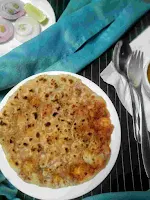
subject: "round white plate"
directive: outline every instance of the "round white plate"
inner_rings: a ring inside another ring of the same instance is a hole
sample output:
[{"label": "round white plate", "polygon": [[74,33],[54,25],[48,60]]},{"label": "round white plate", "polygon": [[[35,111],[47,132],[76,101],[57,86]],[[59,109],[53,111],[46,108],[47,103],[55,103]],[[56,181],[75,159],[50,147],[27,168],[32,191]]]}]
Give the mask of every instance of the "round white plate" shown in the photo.
[{"label": "round white plate", "polygon": [[60,72],[57,71],[53,72],[47,72],[38,74],[30,77],[24,80],[12,89],[10,91],[4,98],[0,104],[0,111],[6,103],[9,97],[22,85],[29,80],[33,79],[38,76],[44,74],[50,75],[69,74],[73,76],[78,78],[94,92],[105,99],[110,115],[114,129],[111,138],[111,145],[110,143],[111,150],[111,154],[110,159],[108,163],[104,169],[97,174],[94,178],[89,181],[79,185],[64,188],[56,189],[41,187],[31,184],[24,182],[9,165],[6,158],[1,146],[0,147],[0,168],[2,172],[9,181],[17,188],[24,193],[35,198],[46,200],[66,200],[76,198],[89,192],[99,185],[106,177],[110,172],[114,165],[118,156],[119,150],[120,149],[121,135],[120,124],[117,113],[111,101],[108,97],[96,84],[85,78],[79,75],[71,73],[65,72]]},{"label": "round white plate", "polygon": [[[48,18],[48,23],[45,25],[41,25],[41,31],[43,31],[56,22],[55,14],[53,10],[53,9],[47,0],[21,0],[24,4],[29,3],[33,4],[35,6],[45,13]],[[1,44],[0,45],[0,57],[8,53],[15,48],[21,45],[22,43],[18,41],[14,38],[9,41],[5,43]],[[14,21],[13,24],[15,23]]]}]

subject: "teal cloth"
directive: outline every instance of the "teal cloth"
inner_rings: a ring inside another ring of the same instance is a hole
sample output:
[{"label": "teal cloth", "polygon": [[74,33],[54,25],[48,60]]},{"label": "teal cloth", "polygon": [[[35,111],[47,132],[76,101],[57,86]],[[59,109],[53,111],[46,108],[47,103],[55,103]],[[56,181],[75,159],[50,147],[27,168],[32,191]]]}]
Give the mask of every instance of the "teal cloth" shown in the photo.
[{"label": "teal cloth", "polygon": [[[53,25],[36,37],[13,50],[11,52],[0,58],[0,100],[9,90],[9,89],[28,76],[41,72],[46,71],[58,70],[74,72],[75,73],[79,71],[99,56],[106,50],[116,41],[118,40],[120,36],[128,30],[131,25],[147,11],[150,9],[150,5],[141,0],[71,0],[69,4],[57,23]],[[149,193],[143,192],[137,193],[117,193],[105,194],[95,197],[90,197],[97,200],[112,199],[120,200],[122,195],[123,199],[133,199],[132,196],[137,200],[141,196],[140,200],[144,200]],[[0,195],[4,195],[8,199],[16,200],[15,198],[17,191],[4,177],[1,173],[0,176]],[[150,196],[147,196],[147,200],[150,199]]]},{"label": "teal cloth", "polygon": [[0,91],[11,87],[15,85],[23,79],[33,74],[45,71],[60,70],[64,71],[77,72],[95,59],[114,43],[137,19],[150,9],[150,4],[146,3],[142,0],[71,0],[67,8],[56,24],[50,27],[38,36],[13,50],[11,52],[0,58]]},{"label": "teal cloth", "polygon": [[110,193],[97,195],[83,199],[86,200],[150,200],[150,193],[149,191],[145,192],[135,191],[137,192],[124,192]]},{"label": "teal cloth", "polygon": [[2,196],[2,195],[6,197],[8,199],[18,200],[16,199],[18,198],[15,198],[17,193],[17,189],[8,182],[2,174],[1,172],[0,175],[0,196]]}]

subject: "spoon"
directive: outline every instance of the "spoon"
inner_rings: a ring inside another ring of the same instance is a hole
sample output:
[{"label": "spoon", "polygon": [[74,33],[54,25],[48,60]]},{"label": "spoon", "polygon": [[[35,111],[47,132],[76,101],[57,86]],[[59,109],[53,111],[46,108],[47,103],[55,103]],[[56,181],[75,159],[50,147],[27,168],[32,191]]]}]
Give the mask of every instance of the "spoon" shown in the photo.
[{"label": "spoon", "polygon": [[135,140],[139,143],[141,142],[140,137],[140,124],[138,120],[139,119],[138,110],[136,103],[134,94],[134,90],[132,86],[132,84],[127,75],[127,71],[130,55],[131,57],[132,51],[128,43],[124,42],[122,40],[118,42],[117,43],[114,49],[113,53],[112,60],[114,64],[114,66],[118,73],[120,73],[127,81],[129,85],[130,92],[132,105],[133,115],[133,122],[134,136]]}]

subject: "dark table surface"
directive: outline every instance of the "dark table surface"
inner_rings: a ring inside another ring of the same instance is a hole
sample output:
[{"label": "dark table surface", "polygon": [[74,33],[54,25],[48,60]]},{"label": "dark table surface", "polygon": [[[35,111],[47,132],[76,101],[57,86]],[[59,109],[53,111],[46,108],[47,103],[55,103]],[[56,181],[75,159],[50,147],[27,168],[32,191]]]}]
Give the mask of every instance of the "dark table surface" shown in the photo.
[{"label": "dark table surface", "polygon": [[[124,108],[119,100],[114,88],[104,82],[100,77],[100,73],[108,64],[111,61],[112,53],[114,46],[113,46],[107,50],[107,51],[94,61],[86,67],[83,71],[79,72],[79,74],[91,80],[101,87],[106,93],[109,97],[113,103],[118,113],[120,119],[121,127],[121,133],[122,135],[120,152],[116,163],[111,172],[103,182],[99,186],[89,193],[77,199],[81,199],[84,197],[102,193],[124,191],[145,191],[150,189],[150,182],[146,176],[143,165],[142,160],[141,154],[140,145],[135,142],[133,132],[132,118]],[[130,42],[136,37],[145,29],[150,25],[150,11],[134,24],[122,38],[126,39]],[[54,9],[57,19],[61,14],[67,5],[70,0],[49,0],[49,1]],[[27,199],[28,196],[20,192],[16,195],[22,199]]]}]

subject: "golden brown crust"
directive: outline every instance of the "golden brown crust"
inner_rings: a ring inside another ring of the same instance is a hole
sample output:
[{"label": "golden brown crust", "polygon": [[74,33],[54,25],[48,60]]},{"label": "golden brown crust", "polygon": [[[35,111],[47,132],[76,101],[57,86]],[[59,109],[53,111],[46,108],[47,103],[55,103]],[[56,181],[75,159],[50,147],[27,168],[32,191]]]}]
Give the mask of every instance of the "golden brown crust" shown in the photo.
[{"label": "golden brown crust", "polygon": [[55,188],[79,184],[90,179],[100,171],[107,164],[111,151],[109,146],[113,127],[105,102],[102,97],[97,96],[78,79],[68,75],[51,76],[43,75],[29,81],[19,88],[11,98],[10,98],[0,114],[0,141],[10,164],[16,171],[23,180],[35,184]]}]

